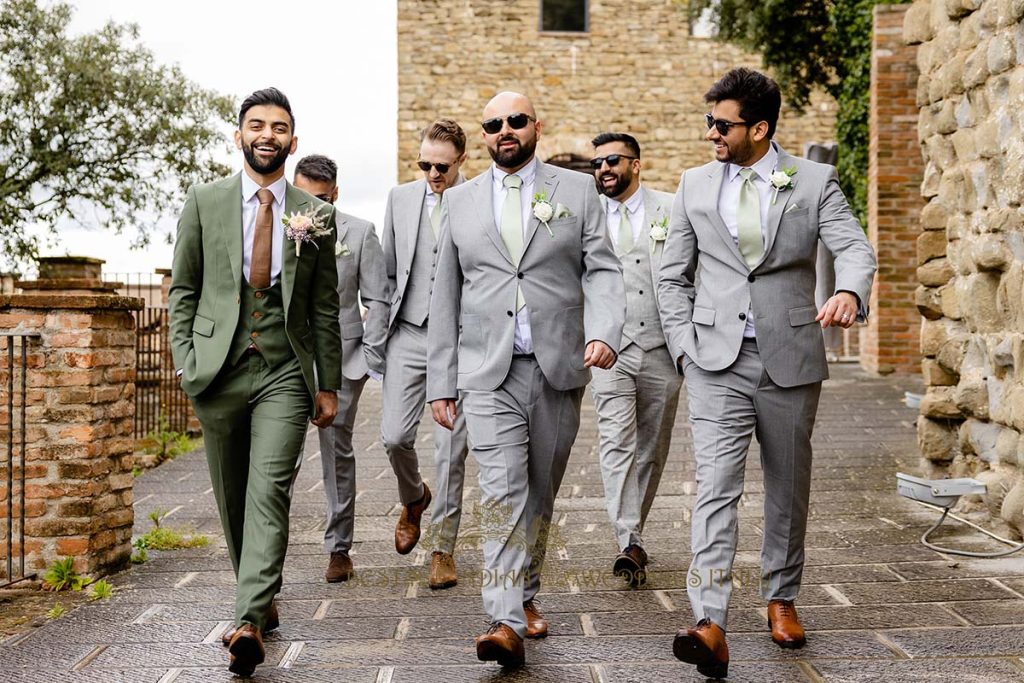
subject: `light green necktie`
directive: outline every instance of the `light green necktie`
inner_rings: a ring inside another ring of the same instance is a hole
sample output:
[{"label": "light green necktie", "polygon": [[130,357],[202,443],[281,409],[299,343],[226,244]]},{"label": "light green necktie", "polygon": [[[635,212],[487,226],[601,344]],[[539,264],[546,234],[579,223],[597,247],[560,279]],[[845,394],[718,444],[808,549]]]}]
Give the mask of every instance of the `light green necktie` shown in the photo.
[{"label": "light green necktie", "polygon": [[[522,254],[524,243],[522,217],[521,192],[522,178],[517,175],[506,175],[503,181],[503,185],[506,189],[506,194],[502,208],[500,230],[501,236],[514,264],[518,267]],[[516,308],[517,312],[526,304],[521,289],[517,283],[517,291]]]},{"label": "light green necktie", "polygon": [[439,237],[439,233],[441,210],[440,202],[442,197],[436,193],[432,193],[435,198],[435,203],[429,215],[429,217],[435,240]]},{"label": "light green necktie", "polygon": [[634,245],[632,225],[629,220],[627,207],[624,203],[620,203],[618,209],[620,216],[620,223],[619,223],[617,244],[619,252],[624,254],[630,251]]},{"label": "light green necktie", "polygon": [[759,195],[752,178],[755,172],[752,168],[742,168],[739,173],[743,180],[740,190],[737,212],[737,229],[739,250],[748,266],[752,268],[758,263],[763,254],[763,239],[761,229],[761,219]]}]

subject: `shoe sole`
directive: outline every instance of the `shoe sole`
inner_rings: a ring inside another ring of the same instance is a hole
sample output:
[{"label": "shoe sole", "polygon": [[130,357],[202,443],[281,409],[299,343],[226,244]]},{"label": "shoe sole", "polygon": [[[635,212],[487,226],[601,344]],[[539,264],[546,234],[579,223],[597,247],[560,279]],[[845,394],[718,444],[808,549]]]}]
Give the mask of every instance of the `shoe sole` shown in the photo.
[{"label": "shoe sole", "polygon": [[486,641],[477,644],[477,656],[480,661],[495,661],[501,666],[507,668],[522,667],[525,663],[525,656],[521,656],[514,654],[492,642]]},{"label": "shoe sole", "polygon": [[352,574],[348,574],[340,577],[325,577],[325,581],[328,583],[339,583],[347,581],[354,575]]},{"label": "shoe sole", "polygon": [[445,582],[437,583],[428,583],[429,588],[432,590],[440,590],[456,586],[458,582],[457,579],[453,579]]},{"label": "shoe sole", "polygon": [[638,587],[646,583],[647,578],[645,568],[639,566],[630,558],[618,558],[613,565],[613,574],[627,581],[630,587]]},{"label": "shoe sole", "polygon": [[265,660],[265,654],[256,640],[249,638],[240,638],[228,649],[232,657],[229,663],[229,671],[240,676],[251,676],[257,666]]},{"label": "shoe sole", "polygon": [[717,662],[709,648],[700,639],[686,635],[675,637],[673,644],[673,653],[676,658],[683,662],[696,665],[698,672],[709,678],[727,678],[728,663]]}]

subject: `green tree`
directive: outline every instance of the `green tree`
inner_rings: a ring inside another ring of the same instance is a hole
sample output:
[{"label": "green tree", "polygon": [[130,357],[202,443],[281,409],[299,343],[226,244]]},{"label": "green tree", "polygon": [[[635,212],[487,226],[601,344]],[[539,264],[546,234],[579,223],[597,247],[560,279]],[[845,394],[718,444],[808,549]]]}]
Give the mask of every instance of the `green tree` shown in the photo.
[{"label": "green tree", "polygon": [[839,147],[838,171],[842,187],[854,211],[866,227],[868,144],[868,120],[873,6],[879,4],[900,4],[901,0],[722,0],[683,0],[692,21],[706,12],[718,31],[719,38],[760,54],[766,67],[773,72],[788,104],[799,110],[806,108],[813,90],[820,88],[835,98],[838,104],[836,136]]},{"label": "green tree", "polygon": [[86,210],[116,232],[128,230],[137,246],[147,245],[160,218],[181,205],[187,185],[226,174],[229,170],[215,159],[228,146],[222,127],[233,120],[233,103],[227,98],[188,81],[177,67],[157,65],[151,52],[140,43],[137,25],[109,23],[97,31],[77,36],[69,33],[72,7],[58,0],[45,6],[33,0],[0,0],[0,259],[10,266],[25,262],[39,251],[41,238],[27,234],[27,227],[45,225],[44,239],[55,239],[58,219],[72,218]]}]

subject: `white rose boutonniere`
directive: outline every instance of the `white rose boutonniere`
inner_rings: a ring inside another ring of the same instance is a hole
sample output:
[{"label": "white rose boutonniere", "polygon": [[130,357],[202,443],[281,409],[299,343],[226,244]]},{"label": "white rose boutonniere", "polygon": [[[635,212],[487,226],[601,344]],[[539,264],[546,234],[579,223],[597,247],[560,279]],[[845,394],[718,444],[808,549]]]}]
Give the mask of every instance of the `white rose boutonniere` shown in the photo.
[{"label": "white rose boutonniere", "polygon": [[534,195],[531,203],[533,216],[541,222],[548,231],[550,236],[555,237],[549,225],[549,221],[565,217],[568,217],[572,215],[570,210],[560,203],[554,206],[549,202],[545,192],[539,192]]},{"label": "white rose boutonniere", "polygon": [[304,212],[294,212],[290,215],[282,217],[282,222],[285,227],[285,234],[286,238],[295,242],[296,256],[300,255],[301,244],[308,241],[318,248],[315,241],[321,237],[330,234],[330,230],[326,225],[326,217],[318,212],[314,207]]},{"label": "white rose boutonniere", "polygon": [[785,190],[792,189],[795,184],[792,177],[797,173],[796,167],[791,167],[780,171],[776,170],[770,175],[769,182],[774,191],[773,194],[772,204],[775,204],[780,191]]},{"label": "white rose boutonniere", "polygon": [[668,234],[668,217],[663,215],[660,219],[652,221],[649,235],[651,240],[658,242],[666,241]]},{"label": "white rose boutonniere", "polygon": [[335,251],[335,255],[338,257],[343,257],[348,255],[351,253],[350,249],[346,243],[336,242]]}]

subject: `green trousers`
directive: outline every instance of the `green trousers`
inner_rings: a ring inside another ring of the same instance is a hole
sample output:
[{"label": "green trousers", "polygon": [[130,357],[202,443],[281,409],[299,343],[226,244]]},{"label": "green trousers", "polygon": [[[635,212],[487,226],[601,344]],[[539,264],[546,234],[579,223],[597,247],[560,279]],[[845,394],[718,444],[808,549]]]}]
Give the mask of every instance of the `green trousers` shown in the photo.
[{"label": "green trousers", "polygon": [[212,384],[193,401],[196,414],[202,426],[212,485],[237,581],[236,606],[236,626],[247,622],[263,631],[271,602],[280,589],[289,531],[290,486],[293,473],[302,451],[312,402],[297,359],[292,359],[271,370],[259,354],[243,356],[236,365],[223,368]]}]

